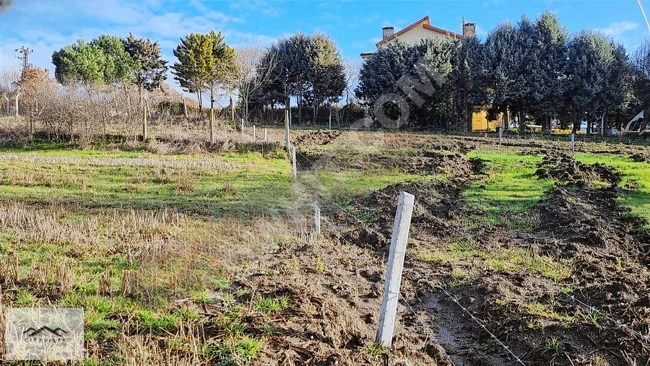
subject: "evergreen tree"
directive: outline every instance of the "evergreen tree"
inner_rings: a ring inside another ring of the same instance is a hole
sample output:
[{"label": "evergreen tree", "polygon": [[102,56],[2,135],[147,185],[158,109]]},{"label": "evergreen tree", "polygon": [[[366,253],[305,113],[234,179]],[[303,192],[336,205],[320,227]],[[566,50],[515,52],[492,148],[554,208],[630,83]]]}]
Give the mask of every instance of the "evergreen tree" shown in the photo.
[{"label": "evergreen tree", "polygon": [[213,60],[213,42],[205,35],[195,33],[191,33],[182,39],[172,54],[179,60],[172,65],[172,72],[175,76],[174,79],[178,81],[180,85],[185,91],[196,94],[200,110],[203,106],[202,101],[202,95],[209,80],[213,74],[214,63]]},{"label": "evergreen tree", "polygon": [[151,91],[161,87],[162,83],[166,80],[167,65],[167,61],[162,60],[160,47],[157,42],[153,42],[148,38],[143,38],[137,39],[130,33],[128,37],[123,41],[124,47],[136,65],[132,68],[132,77],[134,84],[138,86],[140,100],[142,100],[144,90]]}]

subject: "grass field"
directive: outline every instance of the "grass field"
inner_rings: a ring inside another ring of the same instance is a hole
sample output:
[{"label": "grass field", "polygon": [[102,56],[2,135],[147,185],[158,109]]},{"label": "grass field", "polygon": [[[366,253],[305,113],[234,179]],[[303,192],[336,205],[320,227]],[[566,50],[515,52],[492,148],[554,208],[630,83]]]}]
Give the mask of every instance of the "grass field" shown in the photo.
[{"label": "grass field", "polygon": [[[335,205],[355,214],[356,200],[399,182],[432,182],[443,188],[454,183],[450,177],[459,177],[453,165],[441,170],[405,171],[403,162],[426,153],[427,157],[444,158],[451,145],[428,146],[434,136],[399,134],[385,138],[386,145],[371,146],[345,140],[345,135],[328,144],[301,147],[300,152],[313,161],[332,154],[333,160],[323,159],[323,168],[300,172],[297,184],[292,183],[289,156],[284,150],[152,154],[145,144],[130,150],[96,148],[80,150],[72,146],[50,143],[0,149],[0,281],[3,305],[21,307],[81,307],[85,309],[87,365],[192,364],[242,365],[261,364],[277,357],[292,337],[312,348],[322,346],[379,361],[386,350],[378,350],[371,340],[374,334],[348,335],[347,341],[334,342],[348,329],[361,329],[352,321],[335,320],[337,332],[313,330],[335,318],[321,318],[327,309],[338,316],[375,314],[378,295],[372,295],[375,283],[364,278],[381,276],[385,254],[327,237],[316,242],[308,236],[313,201],[317,199],[322,206]],[[409,252],[418,263],[437,272],[432,278],[448,281],[452,288],[461,291],[491,274],[528,276],[566,291],[579,288],[575,261],[529,245],[486,247],[480,230],[501,229],[533,234],[539,226],[535,205],[556,185],[555,179],[541,179],[534,175],[543,156],[523,153],[520,149],[478,145],[457,159],[483,160],[481,171],[465,180],[458,199],[472,211],[460,220],[459,231],[470,233],[462,237],[423,236]],[[631,210],[630,214],[650,220],[650,164],[632,162],[627,156],[605,153],[577,153],[574,158],[586,164],[602,163],[621,172],[623,191],[617,202]],[[566,312],[556,312],[544,296],[536,299],[508,295],[495,303],[503,308],[516,303],[533,330],[547,318],[569,324]],[[326,232],[353,229],[327,220]],[[378,219],[374,214],[360,219],[368,224]],[[431,225],[420,216],[416,225]],[[422,194],[442,195],[432,189]]]}]

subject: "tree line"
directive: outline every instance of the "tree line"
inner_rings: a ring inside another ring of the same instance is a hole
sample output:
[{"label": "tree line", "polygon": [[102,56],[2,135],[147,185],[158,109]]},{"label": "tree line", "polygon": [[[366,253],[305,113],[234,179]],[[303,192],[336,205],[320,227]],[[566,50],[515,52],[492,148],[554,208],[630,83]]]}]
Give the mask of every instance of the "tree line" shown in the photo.
[{"label": "tree line", "polygon": [[350,95],[354,86],[354,95],[375,121],[382,115],[411,127],[463,131],[471,131],[471,115],[476,108],[486,109],[491,120],[505,115],[509,119],[542,125],[545,131],[555,127],[579,127],[582,121],[599,124],[619,128],[642,106],[650,113],[650,47],[644,45],[631,57],[622,45],[595,31],[583,31],[571,36],[555,14],[547,11],[533,21],[524,15],[517,24],[503,23],[494,28],[483,42],[475,37],[426,39],[413,46],[397,41],[379,49],[358,71],[344,63],[337,45],[327,35],[298,33],[278,40],[266,48],[255,46],[235,48],[229,45],[221,32],[191,33],[181,38],[173,53],[176,59],[170,66],[162,57],[159,44],[147,38],[136,38],[132,33],[123,38],[104,34],[88,42],[81,40],[52,53],[55,78],[70,98],[78,98],[85,93],[96,101],[89,104],[111,103],[104,113],[107,119],[120,117],[123,113],[114,111],[114,106],[125,106],[127,120],[137,115],[136,111],[146,105],[145,94],[159,96],[174,92],[165,82],[169,70],[185,92],[195,94],[199,112],[205,108],[204,98],[209,98],[209,108],[214,109],[216,99],[231,94],[237,94],[241,116],[248,120],[252,111],[273,111],[293,105],[297,110],[298,124],[308,120],[315,121],[320,108],[338,103],[345,93],[345,103],[351,105]]},{"label": "tree line", "polygon": [[[195,94],[200,110],[204,108],[203,97],[210,97],[210,109],[214,108],[214,104],[220,93],[237,93],[244,118],[248,119],[249,106],[260,109],[289,105],[292,96],[297,100],[299,122],[302,122],[303,108],[312,108],[314,120],[319,106],[337,102],[348,85],[341,56],[336,44],[324,34],[306,35],[301,33],[279,40],[266,49],[254,46],[235,49],[226,43],[224,35],[220,32],[212,31],[206,34],[192,33],[182,38],[173,53],[177,60],[171,66],[171,73],[184,91]],[[160,88],[169,68],[166,61],[162,60],[159,45],[147,38],[137,39],[131,34],[125,38],[103,35],[89,42],[81,40],[54,53],[52,57],[56,79],[63,84],[123,86],[136,85],[141,99],[144,92]]]},{"label": "tree line", "polygon": [[[650,48],[644,47],[634,57],[630,57],[623,46],[597,31],[582,31],[571,36],[554,13],[546,11],[533,21],[524,15],[517,24],[503,23],[494,28],[483,43],[475,37],[461,39],[427,39],[410,46],[398,41],[378,50],[362,67],[356,94],[368,107],[374,118],[379,113],[393,120],[400,120],[404,109],[409,109],[408,126],[419,128],[437,128],[450,130],[471,131],[471,113],[477,106],[486,107],[491,120],[503,116],[540,125],[547,131],[554,127],[578,129],[582,121],[586,121],[590,132],[592,124],[604,121],[605,126],[620,128],[650,99],[639,85],[650,76],[649,70]],[[419,91],[414,99],[414,88],[402,84],[407,80],[422,82],[423,75],[433,80],[430,92]],[[405,101],[409,104],[399,107]],[[386,99],[386,94],[394,97]]]}]

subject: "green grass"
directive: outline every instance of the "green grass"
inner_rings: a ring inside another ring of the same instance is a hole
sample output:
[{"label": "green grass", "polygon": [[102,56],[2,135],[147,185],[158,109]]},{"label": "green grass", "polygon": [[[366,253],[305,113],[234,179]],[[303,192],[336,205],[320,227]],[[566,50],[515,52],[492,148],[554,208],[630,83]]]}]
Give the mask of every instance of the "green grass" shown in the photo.
[{"label": "green grass", "polygon": [[565,324],[569,324],[574,321],[574,317],[566,314],[561,314],[555,311],[552,306],[540,303],[525,303],[520,305],[528,314],[545,318],[556,321],[561,322]]},{"label": "green grass", "polygon": [[473,151],[466,155],[470,158],[479,158],[487,161],[484,171],[488,175],[486,180],[473,182],[463,193],[463,198],[467,200],[471,206],[475,207],[480,213],[473,218],[486,225],[493,225],[506,226],[511,229],[520,228],[528,229],[533,224],[527,223],[527,218],[524,214],[530,211],[548,189],[552,188],[554,183],[552,180],[539,180],[534,174],[537,169],[537,164],[542,160],[541,156],[523,156],[515,152]]},{"label": "green grass", "polygon": [[[489,250],[476,249],[470,241],[463,241],[449,244],[447,249],[429,250],[418,251],[412,254],[420,261],[437,265],[455,265],[472,263],[472,267],[484,267],[498,272],[519,271],[525,271],[535,273],[557,282],[564,280],[571,275],[572,262],[565,260],[557,260],[551,257],[537,254],[529,250],[521,249],[509,249],[501,248]],[[455,283],[459,279],[460,273],[452,274],[452,279]]]},{"label": "green grass", "polygon": [[586,164],[603,163],[618,170],[622,175],[622,181],[620,184],[623,188],[629,185],[633,188],[626,192],[623,196],[618,199],[619,204],[630,209],[632,215],[644,218],[650,222],[650,163],[644,162],[634,162],[629,159],[627,155],[599,154],[576,153],[576,159]]},{"label": "green grass", "polygon": [[[250,216],[254,213],[276,211],[284,207],[291,199],[290,165],[282,153],[263,154],[253,152],[237,154],[211,155],[157,155],[144,152],[123,152],[115,151],[54,149],[42,151],[10,150],[13,157],[9,160],[0,160],[0,200],[18,200],[36,203],[45,202],[59,202],[94,207],[114,207],[138,209],[154,209],[173,208],[193,213],[198,211],[217,216]],[[215,164],[216,168],[182,168],[184,163],[198,165],[206,161]],[[95,164],[98,160],[113,161],[112,165]],[[147,166],[134,166],[143,161]]]},{"label": "green grass", "polygon": [[276,313],[280,312],[285,309],[289,306],[289,299],[286,297],[281,297],[279,298],[265,298],[258,300],[255,304],[255,308],[259,311],[267,313]]},{"label": "green grass", "polygon": [[382,189],[393,184],[409,181],[423,180],[425,177],[409,174],[405,174],[395,169],[393,170],[376,171],[364,172],[348,171],[335,172],[322,170],[317,172],[312,176],[300,178],[304,183],[329,197],[337,204],[346,207],[354,197],[380,189]]}]

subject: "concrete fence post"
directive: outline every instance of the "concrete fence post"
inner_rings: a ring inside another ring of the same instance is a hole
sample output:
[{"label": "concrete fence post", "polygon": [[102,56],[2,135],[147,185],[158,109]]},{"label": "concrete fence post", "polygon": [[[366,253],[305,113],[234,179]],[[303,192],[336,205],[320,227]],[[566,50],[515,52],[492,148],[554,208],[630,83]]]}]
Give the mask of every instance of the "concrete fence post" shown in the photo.
[{"label": "concrete fence post", "polygon": [[574,152],[575,152],[575,135],[573,134],[571,134],[570,139],[570,143],[571,151]]},{"label": "concrete fence post", "polygon": [[328,122],[329,130],[333,129],[332,128],[332,115],[331,106],[329,109],[329,117]]},{"label": "concrete fence post", "polygon": [[256,126],[254,125],[253,124],[252,129],[253,138],[255,141],[256,137]]},{"label": "concrete fence post", "polygon": [[289,112],[287,111],[285,111],[285,131],[286,143],[286,147],[287,151],[290,151],[291,146],[290,141],[290,132],[289,125],[290,127],[289,116]]},{"label": "concrete fence post", "polygon": [[292,169],[292,178],[294,182],[297,180],[297,165],[296,152],[296,148],[294,147],[291,148]]},{"label": "concrete fence post", "polygon": [[5,94],[4,98],[6,101],[6,115],[9,116],[10,114],[10,101],[9,99]]},{"label": "concrete fence post", "polygon": [[268,142],[268,132],[267,128],[264,128],[264,141],[267,142]]},{"label": "concrete fence post", "polygon": [[315,223],[314,221],[315,227],[315,233],[317,236],[320,235],[321,231],[321,216],[320,209],[317,203],[314,206],[315,212],[314,217]]},{"label": "concrete fence post", "polygon": [[242,117],[241,122],[241,136],[243,137],[245,133],[244,119]]},{"label": "concrete fence post", "polygon": [[22,93],[18,93],[15,98],[15,117],[19,117],[19,97],[20,97]]},{"label": "concrete fence post", "polygon": [[148,122],[147,107],[145,103],[143,106],[143,142],[146,142],[148,139]]},{"label": "concrete fence post", "polygon": [[386,347],[390,347],[392,343],[393,334],[398,304],[398,299],[400,291],[401,280],[412,214],[414,206],[415,197],[409,193],[401,192],[398,199],[398,204],[396,212],[386,273],[386,279],[382,301],[379,323],[376,339],[376,343]]},{"label": "concrete fence post", "polygon": [[498,143],[500,147],[502,144],[502,139],[503,129],[502,127],[498,127]]},{"label": "concrete fence post", "polygon": [[215,119],[214,114],[214,110],[212,107],[210,110],[210,123],[209,130],[210,144],[211,148],[213,146],[215,142],[214,127],[214,121]]}]

